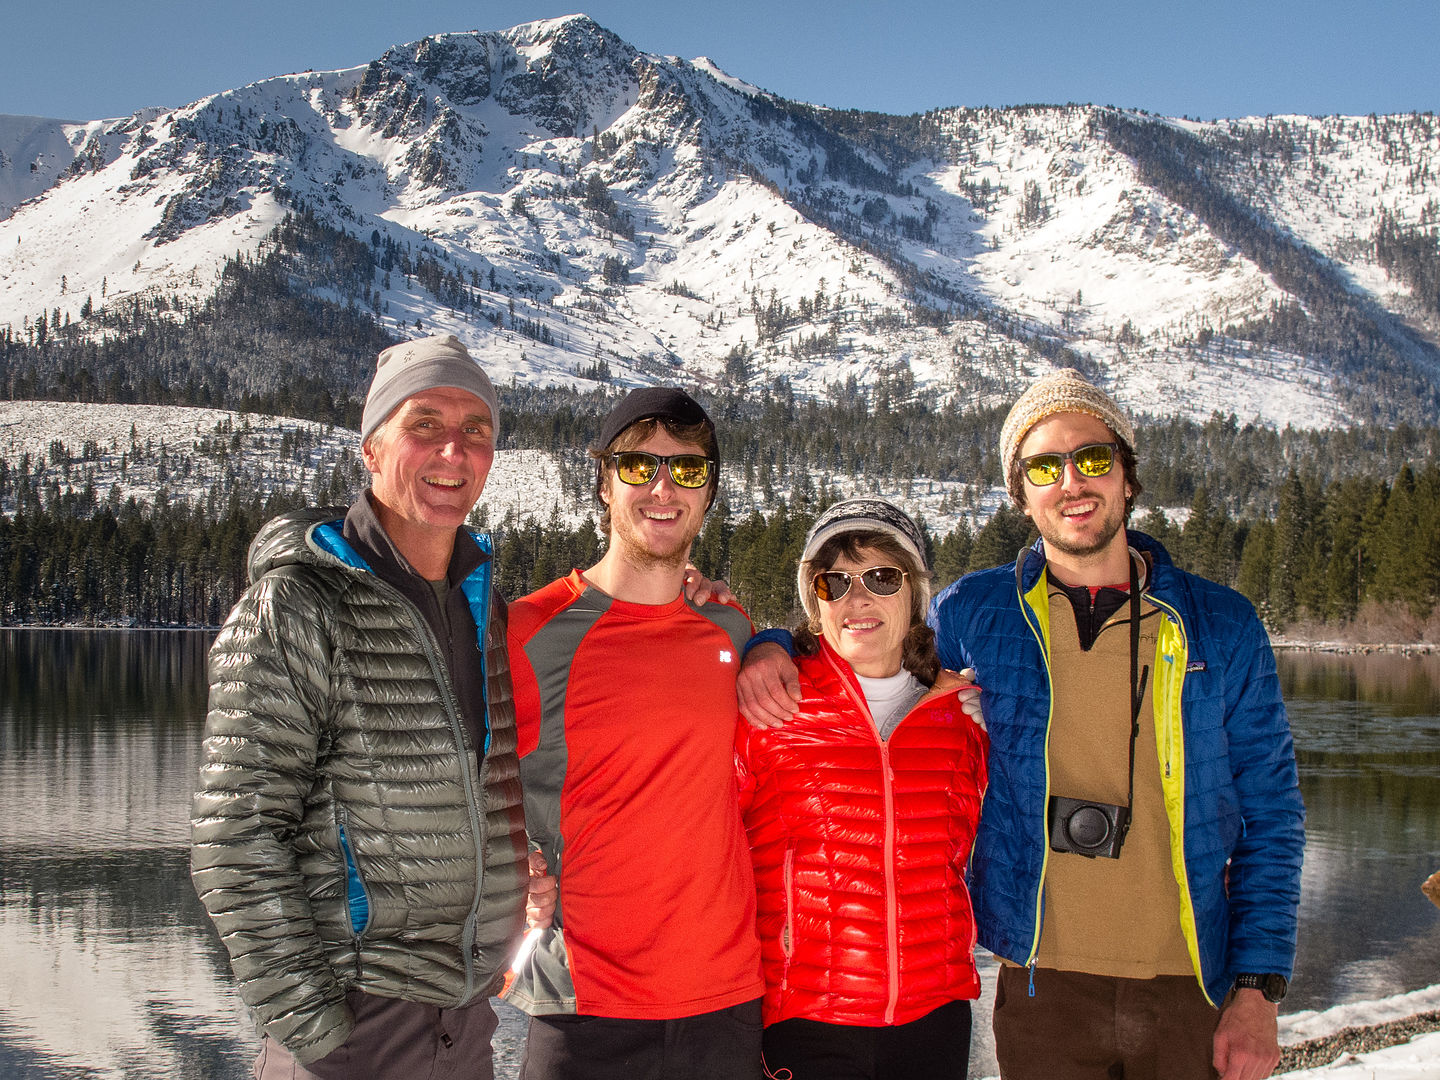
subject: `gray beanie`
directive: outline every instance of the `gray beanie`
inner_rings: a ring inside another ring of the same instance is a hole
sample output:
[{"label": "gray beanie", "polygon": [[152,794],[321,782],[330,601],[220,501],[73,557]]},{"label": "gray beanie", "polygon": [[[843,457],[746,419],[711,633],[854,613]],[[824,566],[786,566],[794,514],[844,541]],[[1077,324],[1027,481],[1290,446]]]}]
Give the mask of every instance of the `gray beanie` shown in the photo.
[{"label": "gray beanie", "polygon": [[386,349],[379,354],[376,372],[369,389],[362,415],[360,436],[362,444],[406,399],[420,392],[441,387],[456,388],[472,393],[488,406],[497,442],[499,435],[499,412],[497,395],[489,378],[455,335],[437,335],[401,343]]},{"label": "gray beanie", "polygon": [[[806,567],[826,541],[843,534],[857,532],[870,532],[888,535],[913,556],[920,569],[928,574],[929,568],[925,554],[924,538],[918,526],[903,510],[886,500],[870,497],[858,497],[835,503],[817,518],[807,535],[797,574],[797,590],[808,617],[816,618]],[[928,583],[912,582],[914,588],[923,589],[921,609],[928,607]]]}]

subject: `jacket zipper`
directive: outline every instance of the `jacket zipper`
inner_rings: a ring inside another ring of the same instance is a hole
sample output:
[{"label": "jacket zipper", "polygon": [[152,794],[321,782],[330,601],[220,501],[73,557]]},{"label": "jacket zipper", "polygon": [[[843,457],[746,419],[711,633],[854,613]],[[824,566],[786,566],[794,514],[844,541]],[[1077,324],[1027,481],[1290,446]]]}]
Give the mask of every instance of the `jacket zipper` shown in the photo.
[{"label": "jacket zipper", "polygon": [[[457,698],[439,658],[437,641],[419,609],[395,587],[382,579],[367,567],[355,567],[322,547],[341,566],[364,575],[378,587],[391,593],[408,616],[417,634],[432,672],[441,691],[442,701],[460,757],[460,772],[466,796],[466,806],[474,843],[475,889],[471,907],[462,930],[460,952],[465,964],[465,990],[456,1005],[467,1003],[476,993],[476,964],[481,953],[475,940],[483,886],[485,840],[480,817],[477,789],[479,764],[474,749],[470,747],[457,711]],[[485,625],[477,624],[477,639],[482,642],[488,638],[490,613],[487,597],[485,608]],[[489,703],[486,699],[487,733]],[[489,549],[482,546],[486,553],[493,555]],[[357,944],[357,967],[360,958]]]},{"label": "jacket zipper", "polygon": [[[1053,721],[1054,689],[1049,646],[1045,631],[1032,607],[1027,600],[1021,584],[1022,567],[1025,556],[1023,554],[1017,562],[1016,580],[1018,599],[1024,617],[1041,649],[1047,685],[1048,712],[1046,721],[1043,754],[1045,774],[1044,792],[1040,817],[1042,861],[1035,894],[1032,944],[1025,965],[1029,970],[1029,996],[1034,997],[1034,976],[1043,924],[1045,875],[1048,868],[1049,844],[1047,817],[1051,786],[1051,777],[1049,763],[1049,746]],[[1043,576],[1037,584],[1043,583]]]},{"label": "jacket zipper", "polygon": [[794,846],[787,846],[784,856],[782,873],[785,902],[785,918],[781,929],[780,944],[785,960],[782,984],[788,982],[788,970],[794,947],[794,932],[793,928],[795,915],[794,894]]},{"label": "jacket zipper", "polygon": [[[1179,639],[1188,656],[1188,639],[1185,633],[1183,624],[1178,613],[1175,609],[1147,594],[1146,598],[1152,604],[1164,612],[1179,633]],[[1172,763],[1174,748],[1174,737],[1176,725],[1167,716],[1164,731],[1164,774],[1167,779],[1172,776]],[[1185,675],[1183,664],[1178,670],[1182,695]],[[1172,654],[1168,659],[1173,667],[1176,659]],[[1163,645],[1163,641],[1157,639],[1157,652]],[[1159,663],[1155,662],[1154,666],[1157,673],[1161,670]],[[1155,700],[1153,687],[1151,701]],[[1158,686],[1159,682],[1158,676],[1154,683]],[[1171,680],[1166,680],[1167,688]]]},{"label": "jacket zipper", "polygon": [[[1157,692],[1161,682],[1157,674],[1152,695],[1152,702],[1156,702],[1155,715],[1160,716],[1165,710],[1164,780],[1173,780],[1173,761],[1175,737],[1178,733],[1184,743],[1180,716],[1170,717],[1167,703],[1172,697],[1183,702],[1183,689],[1188,659],[1188,635],[1179,612],[1173,606],[1147,593],[1147,599],[1165,614],[1176,630],[1180,648],[1178,654],[1172,650],[1168,658],[1173,673],[1165,681],[1167,691],[1163,703]],[[1192,914],[1191,921],[1181,920],[1182,935],[1195,958],[1195,976],[1205,999],[1213,1005],[1220,1004],[1211,1000],[1200,963],[1199,930],[1193,918],[1195,908],[1184,847],[1185,784],[1182,770],[1180,781],[1180,864],[1184,869],[1184,880],[1178,883],[1183,893],[1182,911],[1188,909]],[[1179,678],[1179,691],[1174,694],[1168,693],[1168,686],[1175,678]],[[1163,640],[1157,640],[1157,653],[1163,647]],[[1160,670],[1159,660],[1167,657],[1157,657],[1156,670]]]},{"label": "jacket zipper", "polygon": [[863,694],[858,694],[844,673],[827,654],[826,659],[838,676],[852,702],[862,715],[879,751],[882,774],[882,788],[885,819],[883,849],[885,884],[885,905],[887,960],[887,997],[884,1023],[893,1024],[900,995],[900,979],[897,884],[896,877],[896,844],[893,776],[887,741],[880,737],[878,727]]},{"label": "jacket zipper", "polygon": [[[466,803],[475,849],[475,884],[471,907],[462,930],[461,954],[465,959],[465,990],[457,1004],[468,1002],[476,992],[476,963],[479,958],[479,950],[475,938],[478,931],[478,912],[481,901],[484,870],[484,837],[479,814],[477,789],[479,764],[474,751],[469,745],[456,706],[456,698],[443,666],[440,662],[434,637],[419,611],[408,605],[433,672],[443,691],[445,709],[459,752],[461,776],[466,794]],[[482,637],[488,636],[488,609],[485,627],[476,627]]]},{"label": "jacket zipper", "polygon": [[896,847],[893,773],[887,743],[879,738],[877,730],[876,735],[879,745],[883,785],[885,822],[884,843],[884,856],[886,891],[885,904],[886,918],[888,995],[884,1019],[886,1025],[893,1025],[900,994],[900,979],[897,884],[896,879]]},{"label": "jacket zipper", "polygon": [[[350,926],[354,956],[354,976],[357,981],[362,977],[362,950],[364,934],[369,925],[371,900],[350,841],[348,812],[343,804],[337,803],[336,812],[338,839],[343,864],[345,868],[345,899],[347,920]],[[363,907],[363,924],[357,925],[357,910]]]}]

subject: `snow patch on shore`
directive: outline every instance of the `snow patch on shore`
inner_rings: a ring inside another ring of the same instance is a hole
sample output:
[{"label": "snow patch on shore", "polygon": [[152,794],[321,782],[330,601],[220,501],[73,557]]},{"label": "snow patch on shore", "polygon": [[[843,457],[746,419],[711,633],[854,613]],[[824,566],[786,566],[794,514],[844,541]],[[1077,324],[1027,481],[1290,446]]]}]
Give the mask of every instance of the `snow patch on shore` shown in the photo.
[{"label": "snow patch on shore", "polygon": [[1375,1001],[1353,1003],[1333,1007],[1322,1011],[1308,1010],[1280,1016],[1279,1024],[1281,1045],[1288,1045],[1333,1034],[1346,1028],[1371,1026],[1403,1019],[1416,1014],[1440,1010],[1440,984],[1423,989]]}]

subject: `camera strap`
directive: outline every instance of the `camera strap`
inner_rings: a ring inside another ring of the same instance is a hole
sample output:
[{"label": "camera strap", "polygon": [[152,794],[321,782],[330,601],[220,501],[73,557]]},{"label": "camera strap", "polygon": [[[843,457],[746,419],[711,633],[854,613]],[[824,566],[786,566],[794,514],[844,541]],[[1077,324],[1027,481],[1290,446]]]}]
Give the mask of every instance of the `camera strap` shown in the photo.
[{"label": "camera strap", "polygon": [[1146,681],[1150,667],[1146,664],[1142,672],[1139,662],[1140,622],[1141,613],[1139,576],[1134,554],[1128,552],[1130,564],[1130,679],[1131,701],[1131,728],[1129,744],[1129,770],[1128,777],[1127,810],[1131,811],[1122,827],[1126,832],[1133,815],[1135,760],[1135,750],[1139,732],[1139,719],[1142,707]]}]

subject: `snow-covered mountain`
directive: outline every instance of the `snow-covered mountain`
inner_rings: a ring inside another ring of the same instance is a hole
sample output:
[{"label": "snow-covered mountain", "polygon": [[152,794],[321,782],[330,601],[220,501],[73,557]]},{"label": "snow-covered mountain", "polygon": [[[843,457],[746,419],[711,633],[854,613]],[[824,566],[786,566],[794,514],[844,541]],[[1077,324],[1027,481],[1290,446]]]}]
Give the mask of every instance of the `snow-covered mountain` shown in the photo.
[{"label": "snow-covered mountain", "polygon": [[[1137,411],[1207,417],[1216,410],[1277,425],[1328,426],[1368,418],[1424,418],[1440,392],[1440,317],[1435,304],[1384,269],[1373,242],[1382,220],[1413,230],[1440,220],[1440,127],[1433,116],[1173,120],[1088,106],[939,110],[912,118],[830,111],[783,100],[722,72],[711,62],[643,54],[583,15],[490,32],[439,35],[397,47],[361,68],[279,76],[172,109],[83,124],[0,117],[0,330],[31,340],[42,317],[52,329],[141,296],[200,301],[212,294],[225,259],[254,254],[287,213],[304,210],[382,251],[401,249],[435,268],[425,279],[382,270],[329,296],[370,308],[395,335],[452,331],[471,343],[499,382],[721,383],[786,376],[802,394],[899,367],[958,407],[1003,401],[1037,371],[1056,364],[1089,364]],[[1324,326],[1363,326],[1368,352]],[[1266,329],[1308,319],[1322,328],[1306,337]]]}]

